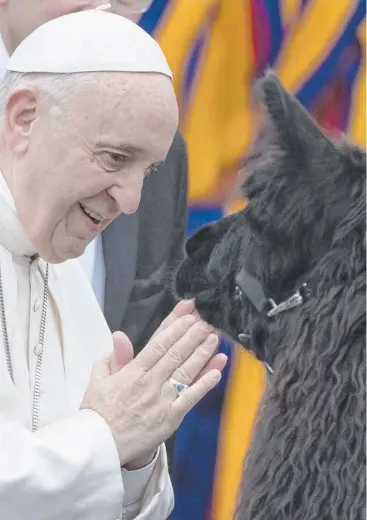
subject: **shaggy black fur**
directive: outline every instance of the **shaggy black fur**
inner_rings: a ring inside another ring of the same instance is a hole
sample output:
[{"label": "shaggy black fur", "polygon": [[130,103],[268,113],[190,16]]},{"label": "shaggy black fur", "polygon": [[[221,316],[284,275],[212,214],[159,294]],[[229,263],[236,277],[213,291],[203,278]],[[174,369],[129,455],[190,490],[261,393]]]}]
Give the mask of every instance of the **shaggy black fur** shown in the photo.
[{"label": "shaggy black fur", "polygon": [[[240,332],[247,332],[251,338],[244,345],[274,368],[261,407],[251,448],[246,460],[236,516],[236,520],[362,520],[365,516],[365,163],[365,153],[345,141],[334,143],[328,139],[296,100],[286,92],[271,70],[260,80],[259,91],[269,116],[254,153],[247,161],[246,168],[253,170],[243,187],[248,200],[248,206],[241,212],[200,230],[187,244],[187,258],[176,273],[175,292],[179,298],[195,297],[199,313],[209,322],[237,339]],[[261,283],[266,296],[278,302],[286,300],[306,281],[313,292],[303,305],[272,318],[266,317],[266,311],[258,312],[246,296],[235,294],[235,276],[243,267]]]}]

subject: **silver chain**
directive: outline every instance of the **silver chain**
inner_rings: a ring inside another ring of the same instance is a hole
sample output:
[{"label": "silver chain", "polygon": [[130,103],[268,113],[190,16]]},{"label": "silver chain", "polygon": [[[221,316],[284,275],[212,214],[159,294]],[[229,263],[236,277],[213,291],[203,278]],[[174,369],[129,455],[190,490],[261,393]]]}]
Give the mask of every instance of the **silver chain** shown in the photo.
[{"label": "silver chain", "polygon": [[0,264],[0,311],[1,323],[3,335],[5,349],[5,353],[8,371],[11,379],[14,384],[13,366],[12,368],[11,356],[10,352],[8,334],[7,325],[5,311],[4,300],[2,280],[2,276],[1,263]]},{"label": "silver chain", "polygon": [[[36,369],[33,399],[32,422],[32,430],[33,432],[37,430],[39,425],[39,406],[41,383],[43,353],[45,329],[48,304],[48,285],[49,265],[47,262],[44,283],[44,289],[39,338],[38,343],[35,345],[34,352],[37,357]],[[1,264],[0,266],[0,315],[5,351],[6,360],[9,374],[12,381],[14,384],[14,374],[13,370],[7,324],[5,311]]]}]

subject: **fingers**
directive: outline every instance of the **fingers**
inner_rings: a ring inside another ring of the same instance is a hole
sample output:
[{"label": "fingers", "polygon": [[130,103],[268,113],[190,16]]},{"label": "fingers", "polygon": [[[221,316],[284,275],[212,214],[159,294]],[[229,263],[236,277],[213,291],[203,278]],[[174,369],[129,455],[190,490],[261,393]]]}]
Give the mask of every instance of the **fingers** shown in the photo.
[{"label": "fingers", "polygon": [[218,345],[218,337],[214,334],[209,334],[209,335],[180,366],[172,373],[172,377],[181,383],[188,385],[192,383],[215,353]]},{"label": "fingers", "polygon": [[174,345],[188,332],[195,322],[197,320],[191,314],[177,319],[169,326],[164,330],[152,338],[147,345],[137,356],[133,362],[136,366],[145,371],[149,370],[159,361],[164,357],[171,348]]},{"label": "fingers", "polygon": [[199,312],[195,309],[194,310],[192,313],[196,318],[197,316],[197,319],[201,319]]},{"label": "fingers", "polygon": [[176,305],[174,309],[166,318],[161,324],[160,326],[152,337],[154,338],[157,335],[168,328],[171,325],[179,318],[194,313],[195,306],[194,305],[194,300],[182,300]]},{"label": "fingers", "polygon": [[171,314],[173,314],[178,317],[182,316],[186,314],[192,314],[195,310],[195,303],[193,299],[189,300],[181,300],[175,307]]},{"label": "fingers", "polygon": [[212,358],[209,361],[206,365],[196,377],[194,380],[196,381],[202,377],[208,372],[215,369],[219,371],[220,372],[222,372],[226,365],[228,360],[228,358],[225,354],[221,353],[216,355]]},{"label": "fingers", "polygon": [[111,357],[110,368],[111,374],[116,373],[129,363],[131,362],[134,357],[134,352],[132,344],[130,340],[126,334],[120,331],[118,331],[112,334],[113,344],[114,349]]},{"label": "fingers", "polygon": [[[186,372],[182,368],[191,355],[198,350],[194,357],[199,368],[198,373],[215,351],[218,341],[217,335],[211,334],[213,328],[204,322],[197,322],[174,344],[168,349],[166,354],[161,358],[152,371],[152,377],[163,384],[180,366],[182,372]],[[191,369],[193,364],[192,362],[188,364]],[[200,365],[202,359],[206,360]]]},{"label": "fingers", "polygon": [[178,416],[182,420],[185,415],[211,390],[218,384],[221,379],[221,372],[215,369],[208,372],[195,383],[183,391],[179,397],[173,401],[171,408],[172,414]]}]

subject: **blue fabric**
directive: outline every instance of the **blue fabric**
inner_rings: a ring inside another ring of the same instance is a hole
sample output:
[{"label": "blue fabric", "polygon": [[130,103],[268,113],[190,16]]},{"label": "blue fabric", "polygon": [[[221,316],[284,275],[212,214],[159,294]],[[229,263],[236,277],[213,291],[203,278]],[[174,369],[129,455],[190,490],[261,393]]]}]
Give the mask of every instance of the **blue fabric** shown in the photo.
[{"label": "blue fabric", "polygon": [[254,0],[254,2],[260,4],[262,1],[263,8],[266,13],[267,17],[268,25],[268,29],[271,41],[271,45],[269,50],[269,54],[267,58],[267,65],[273,66],[276,59],[279,53],[280,48],[282,44],[283,40],[284,33],[280,13],[279,0]]},{"label": "blue fabric", "polygon": [[217,221],[223,217],[223,209],[220,207],[212,207],[198,206],[192,205],[189,209],[188,213],[187,224],[187,236],[189,237],[196,232],[199,228],[212,222]]},{"label": "blue fabric", "polygon": [[154,0],[151,6],[147,11],[141,18],[139,24],[144,30],[150,34],[153,34],[156,28],[164,15],[166,11],[169,7],[170,3],[173,3],[173,0]]}]

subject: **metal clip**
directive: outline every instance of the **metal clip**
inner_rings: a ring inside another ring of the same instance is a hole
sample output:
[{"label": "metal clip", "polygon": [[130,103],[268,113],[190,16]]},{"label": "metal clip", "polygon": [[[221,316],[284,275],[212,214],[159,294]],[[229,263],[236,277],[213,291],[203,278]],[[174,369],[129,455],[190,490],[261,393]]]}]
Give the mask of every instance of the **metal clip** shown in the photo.
[{"label": "metal clip", "polygon": [[268,363],[264,362],[265,367],[269,374],[273,374],[273,369]]},{"label": "metal clip", "polygon": [[303,304],[304,299],[299,291],[298,291],[287,300],[277,305],[272,298],[268,300],[272,307],[267,313],[267,317],[272,317],[277,315],[283,312]]},{"label": "metal clip", "polygon": [[234,295],[234,299],[238,301],[242,300],[243,296],[243,292],[241,288],[237,285],[235,287]]}]

